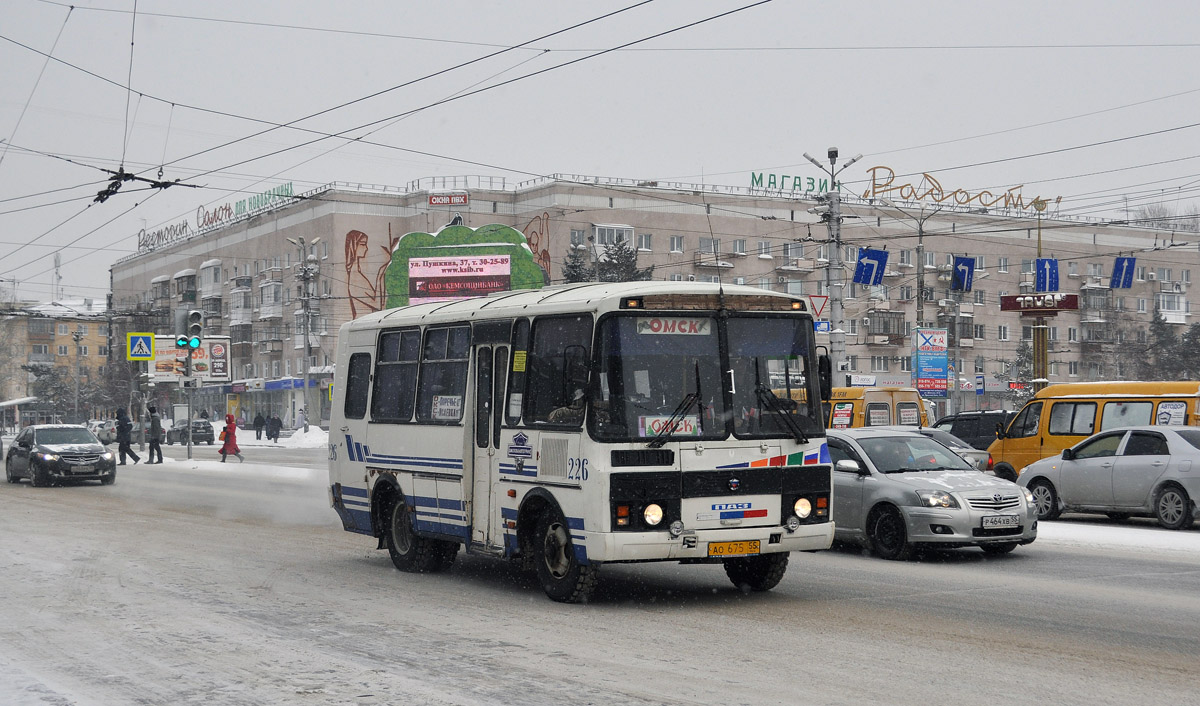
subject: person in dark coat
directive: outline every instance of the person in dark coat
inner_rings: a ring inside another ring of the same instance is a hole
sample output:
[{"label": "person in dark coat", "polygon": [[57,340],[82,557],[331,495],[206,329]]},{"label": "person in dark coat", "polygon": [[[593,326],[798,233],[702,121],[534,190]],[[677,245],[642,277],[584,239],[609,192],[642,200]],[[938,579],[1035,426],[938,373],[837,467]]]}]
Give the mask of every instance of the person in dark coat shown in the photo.
[{"label": "person in dark coat", "polygon": [[[162,428],[161,419],[158,414],[156,407],[151,405],[147,408],[150,416],[149,433],[149,454],[148,465],[157,463],[162,464],[163,460],[160,442],[162,435]],[[154,460],[156,456],[158,460]]]},{"label": "person in dark coat", "polygon": [[256,433],[256,440],[261,440],[266,422],[261,412],[258,412],[253,421],[253,426]]},{"label": "person in dark coat", "polygon": [[278,443],[280,434],[282,427],[282,421],[276,413],[267,420],[267,428],[268,440],[273,440]]},{"label": "person in dark coat", "polygon": [[227,414],[222,447],[219,451],[222,457],[222,463],[226,462],[227,455],[230,454],[236,455],[240,463],[245,461],[236,442],[236,437],[237,427],[236,420],[232,414]]},{"label": "person in dark coat", "polygon": [[124,409],[119,409],[117,413],[116,436],[118,444],[119,461],[119,465],[126,465],[126,460],[127,456],[132,458],[135,465],[140,461],[140,457],[131,449],[131,433],[133,425],[127,413]]}]

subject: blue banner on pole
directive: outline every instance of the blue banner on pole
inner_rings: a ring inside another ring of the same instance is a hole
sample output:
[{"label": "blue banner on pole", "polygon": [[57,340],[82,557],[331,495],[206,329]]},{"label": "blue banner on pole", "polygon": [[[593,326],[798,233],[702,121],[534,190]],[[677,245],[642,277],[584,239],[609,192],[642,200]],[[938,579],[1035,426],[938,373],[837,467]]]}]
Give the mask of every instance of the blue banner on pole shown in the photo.
[{"label": "blue banner on pole", "polygon": [[1059,288],[1059,278],[1058,263],[1056,259],[1050,258],[1036,258],[1036,273],[1035,290],[1038,292],[1056,292]]},{"label": "blue banner on pole", "polygon": [[865,248],[860,248],[853,278],[853,282],[860,284],[877,286],[882,284],[888,258],[888,251]]},{"label": "blue banner on pole", "polygon": [[967,292],[971,291],[973,282],[973,275],[976,261],[974,257],[955,257],[954,259],[950,289],[954,291],[962,291]]},{"label": "blue banner on pole", "polygon": [[1110,283],[1110,288],[1132,288],[1136,257],[1117,257],[1115,260]]}]

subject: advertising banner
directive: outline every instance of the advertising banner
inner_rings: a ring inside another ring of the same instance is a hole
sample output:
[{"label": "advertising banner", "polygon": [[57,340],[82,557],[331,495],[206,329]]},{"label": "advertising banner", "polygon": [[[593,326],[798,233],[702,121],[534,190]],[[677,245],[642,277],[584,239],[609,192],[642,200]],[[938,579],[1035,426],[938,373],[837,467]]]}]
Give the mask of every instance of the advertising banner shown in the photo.
[{"label": "advertising banner", "polygon": [[913,385],[923,397],[947,398],[948,384],[948,331],[944,329],[916,329],[913,339]]},{"label": "advertising banner", "polygon": [[[226,382],[230,380],[230,355],[229,336],[202,339],[201,347],[192,352],[192,378],[209,382]],[[181,381],[184,372],[186,351],[175,346],[175,336],[154,336],[154,360],[149,372],[153,381],[159,383]]]},{"label": "advertising banner", "polygon": [[420,258],[411,258],[408,263],[409,304],[415,304],[448,300],[465,297],[479,296],[509,290],[511,283],[511,261],[509,255]]}]

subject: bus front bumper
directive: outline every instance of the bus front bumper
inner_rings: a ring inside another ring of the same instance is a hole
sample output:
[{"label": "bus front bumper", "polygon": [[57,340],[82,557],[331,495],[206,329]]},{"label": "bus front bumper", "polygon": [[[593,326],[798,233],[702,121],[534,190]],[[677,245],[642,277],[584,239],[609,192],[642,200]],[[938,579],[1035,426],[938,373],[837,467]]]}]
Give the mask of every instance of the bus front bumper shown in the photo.
[{"label": "bus front bumper", "polygon": [[[834,522],[802,525],[792,532],[781,526],[754,527],[731,529],[686,530],[681,536],[673,537],[667,531],[649,532],[573,532],[576,541],[584,543],[588,562],[603,562],[720,559],[722,554],[710,554],[710,544],[721,545],[720,549],[745,549],[723,543],[758,541],[758,553],[764,554],[781,552],[826,550],[830,547],[834,534]],[[732,554],[731,556],[744,556],[747,554]]]}]

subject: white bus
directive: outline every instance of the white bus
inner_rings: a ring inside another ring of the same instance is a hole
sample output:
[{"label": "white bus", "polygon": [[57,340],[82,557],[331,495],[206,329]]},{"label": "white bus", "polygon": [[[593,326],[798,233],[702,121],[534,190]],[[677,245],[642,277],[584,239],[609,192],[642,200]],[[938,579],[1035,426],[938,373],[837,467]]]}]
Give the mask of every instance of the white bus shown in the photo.
[{"label": "white bus", "polygon": [[[789,552],[827,549],[832,542],[831,467],[821,417],[822,391],[828,397],[828,358],[815,356],[813,319],[803,298],[742,286],[673,282],[570,284],[379,311],[347,323],[340,328],[330,436],[330,499],[346,530],[376,537],[401,571],[430,572],[449,568],[462,545],[468,552],[515,559],[534,571],[550,599],[584,603],[592,592],[601,563],[642,561],[721,562],[734,585],[762,591],[774,587],[785,573]],[[780,376],[803,387],[805,394],[782,400],[769,387]]]}]

